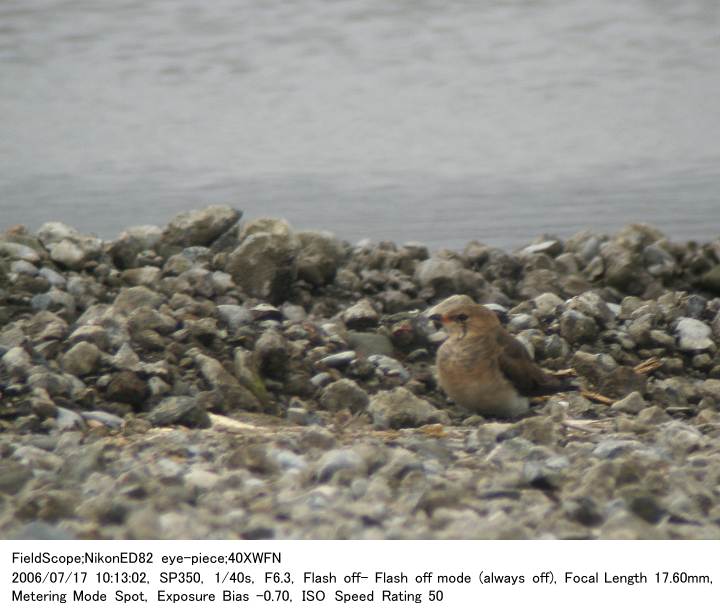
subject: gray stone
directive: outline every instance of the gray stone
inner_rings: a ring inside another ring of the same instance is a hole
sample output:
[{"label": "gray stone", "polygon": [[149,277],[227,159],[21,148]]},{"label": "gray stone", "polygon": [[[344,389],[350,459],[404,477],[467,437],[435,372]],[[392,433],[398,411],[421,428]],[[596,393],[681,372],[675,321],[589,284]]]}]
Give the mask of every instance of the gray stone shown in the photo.
[{"label": "gray stone", "polygon": [[558,307],[564,304],[563,300],[557,295],[551,292],[547,292],[539,295],[532,299],[535,306],[535,311],[538,317],[545,318],[554,315]]},{"label": "gray stone", "polygon": [[150,395],[150,391],[147,382],[137,376],[134,372],[128,371],[122,371],[112,376],[105,395],[108,400],[129,404],[138,409],[142,404]]},{"label": "gray stone", "polygon": [[140,369],[140,361],[139,357],[128,343],[123,343],[111,360],[111,363],[114,368],[118,370],[131,370],[135,371]]},{"label": "gray stone", "polygon": [[123,419],[114,414],[98,410],[93,411],[82,411],[80,414],[85,421],[91,424],[94,422],[104,425],[111,428],[118,429],[122,427],[125,422]]},{"label": "gray stone", "polygon": [[601,252],[605,266],[604,276],[606,283],[622,292],[641,296],[649,282],[649,275],[645,270],[641,255],[615,242],[610,242],[602,245]]},{"label": "gray stone", "polygon": [[159,377],[153,375],[148,381],[148,386],[150,391],[150,395],[156,397],[160,397],[165,395],[169,393],[172,389],[170,385],[166,381]]},{"label": "gray stone", "polygon": [[62,310],[71,315],[75,314],[77,305],[74,297],[70,294],[57,288],[53,288],[46,293],[35,295],[31,300],[31,306],[36,311],[48,310],[53,311],[58,311]]},{"label": "gray stone", "polygon": [[143,307],[157,308],[163,303],[164,299],[162,295],[143,286],[136,286],[122,289],[118,294],[113,303],[114,310],[119,314],[128,315],[138,308]]},{"label": "gray stone", "polygon": [[366,332],[348,332],[348,342],[351,348],[361,356],[367,356],[380,354],[385,355],[391,355],[394,351],[393,346],[389,339],[386,335],[382,334]]},{"label": "gray stone", "polygon": [[[297,270],[295,259],[299,249],[299,244],[286,221],[271,221],[264,225],[253,224],[246,226],[241,244],[229,255],[226,269],[240,289],[252,297],[269,300],[274,303],[280,303],[289,296],[292,284],[296,278]],[[247,232],[256,228],[269,230]]]},{"label": "gray stone", "polygon": [[160,280],[162,275],[160,268],[153,266],[146,266],[136,268],[128,269],[122,272],[122,278],[123,282],[131,286],[139,286],[154,287]]},{"label": "gray stone", "polygon": [[41,225],[37,232],[37,236],[44,245],[47,246],[54,244],[64,239],[75,239],[80,237],[79,231],[64,223],[60,222],[48,222]]},{"label": "gray stone", "polygon": [[584,314],[593,318],[601,324],[607,324],[615,321],[615,315],[606,302],[594,291],[588,291],[571,299],[567,304],[567,309],[572,310],[576,310]]},{"label": "gray stone", "polygon": [[546,465],[543,461],[530,460],[524,463],[522,473],[523,480],[531,487],[542,490],[556,490],[561,486],[562,480],[562,473]]},{"label": "gray stone", "polygon": [[60,288],[65,288],[67,284],[66,278],[54,270],[48,267],[42,267],[39,271],[39,275],[46,279],[52,286]]},{"label": "gray stone", "polygon": [[707,379],[700,383],[700,390],[703,395],[711,398],[715,401],[720,403],[720,379],[710,378],[712,379]]},{"label": "gray stone", "polygon": [[85,341],[81,341],[73,346],[70,350],[65,353],[62,360],[63,369],[71,374],[78,376],[85,376],[95,371],[99,364],[101,356],[101,351],[93,344]]},{"label": "gray stone", "polygon": [[344,351],[324,357],[318,361],[318,364],[324,367],[331,368],[341,368],[347,366],[354,360],[355,360],[357,355],[355,351]]},{"label": "gray stone", "polygon": [[69,378],[65,375],[55,374],[43,368],[36,367],[31,370],[28,379],[28,386],[32,389],[41,389],[46,391],[51,396],[58,396],[63,397],[72,396],[73,386]]},{"label": "gray stone", "polygon": [[231,275],[224,272],[215,271],[211,273],[211,280],[214,291],[214,295],[224,295],[234,288],[235,284],[232,279]]},{"label": "gray stone", "polygon": [[47,340],[61,340],[67,333],[68,329],[68,325],[66,321],[50,311],[43,310],[32,317],[25,327],[25,331],[33,342],[38,343]]},{"label": "gray stone", "polygon": [[659,330],[651,330],[649,333],[649,338],[651,343],[653,347],[662,347],[671,350],[675,350],[675,338],[663,331]]},{"label": "gray stone", "polygon": [[683,457],[692,452],[700,448],[704,443],[706,439],[698,429],[693,426],[687,425],[683,422],[679,421],[672,421],[662,426],[662,431],[659,440],[665,447],[676,455]]},{"label": "gray stone", "polygon": [[286,378],[289,359],[289,347],[287,342],[283,336],[277,331],[273,329],[269,329],[264,332],[256,342],[254,351],[256,364],[261,374],[267,376],[283,380]]},{"label": "gray stone", "polygon": [[697,388],[690,382],[684,378],[680,377],[672,377],[664,379],[658,378],[652,381],[648,388],[648,392],[655,402],[666,407],[677,406],[685,406],[690,399],[695,399],[698,395]]},{"label": "gray stone", "polygon": [[583,496],[569,500],[562,501],[562,507],[563,511],[568,518],[583,525],[592,527],[600,525],[605,520],[602,511],[594,500],[588,496]]},{"label": "gray stone", "polygon": [[232,375],[226,370],[219,361],[209,356],[196,352],[194,359],[208,385],[220,392],[225,406],[229,410],[260,410],[260,404],[257,398]]},{"label": "gray stone", "polygon": [[0,493],[9,494],[17,494],[23,487],[33,476],[32,470],[26,466],[21,464],[6,460],[0,460]]},{"label": "gray stone", "polygon": [[7,538],[13,540],[38,540],[42,541],[59,540],[72,540],[77,538],[74,534],[65,529],[60,528],[47,522],[35,520],[24,525],[12,533]]},{"label": "gray stone", "polygon": [[595,340],[598,334],[598,328],[594,319],[583,314],[575,310],[566,310],[560,318],[560,330],[562,337],[572,344],[578,344]]},{"label": "gray stone", "polygon": [[647,405],[641,393],[634,391],[624,398],[612,404],[610,411],[617,413],[625,413],[634,415],[637,414],[644,409]]},{"label": "gray stone", "polygon": [[420,261],[428,259],[430,255],[427,246],[419,242],[413,241],[407,241],[402,246],[402,251],[411,259]]},{"label": "gray stone", "polygon": [[128,319],[130,329],[133,333],[146,330],[153,330],[163,335],[170,335],[178,329],[178,323],[175,318],[156,309],[146,306],[141,306],[131,312]]},{"label": "gray stone", "polygon": [[351,449],[341,449],[326,452],[317,462],[315,475],[319,482],[326,482],[332,479],[337,473],[342,471],[352,476],[364,475],[367,471],[365,463],[362,457],[357,453]]},{"label": "gray stone", "polygon": [[211,490],[217,486],[221,479],[221,477],[216,473],[199,468],[191,468],[184,477],[184,480],[186,484],[200,490]]},{"label": "gray stone", "polygon": [[283,321],[283,315],[282,310],[271,304],[267,303],[260,303],[253,306],[250,309],[252,316],[255,321],[263,321],[270,320]]},{"label": "gray stone", "polygon": [[177,278],[177,283],[190,295],[206,297],[210,298],[215,296],[215,286],[212,272],[202,267],[195,266],[180,274]]},{"label": "gray stone", "polygon": [[146,251],[154,249],[160,240],[162,233],[162,228],[152,225],[139,226],[132,227],[121,233],[118,238],[109,246],[109,252],[116,266],[122,269],[129,269],[137,265],[138,255]]},{"label": "gray stone", "polygon": [[88,258],[88,254],[77,244],[67,239],[64,239],[53,245],[50,251],[50,256],[53,261],[69,269],[81,269]]},{"label": "gray stone", "polygon": [[296,425],[309,425],[312,421],[312,416],[308,409],[304,405],[301,401],[295,399],[288,407],[285,415],[287,420]]},{"label": "gray stone", "polygon": [[667,278],[673,275],[676,271],[676,263],[675,259],[663,246],[666,242],[660,241],[647,246],[643,251],[643,256],[648,272],[654,276]]},{"label": "gray stone", "polygon": [[381,429],[396,429],[419,426],[431,423],[448,423],[447,414],[435,408],[428,402],[416,396],[411,392],[403,387],[399,387],[389,391],[381,391],[373,395],[370,399],[368,410],[372,417],[374,427]]},{"label": "gray stone", "polygon": [[433,257],[419,263],[416,269],[415,276],[419,284],[423,287],[427,287],[433,289],[436,296],[444,296],[462,292],[460,281],[460,273],[463,269],[462,265],[459,261],[437,257]]},{"label": "gray stone", "polygon": [[301,306],[287,303],[282,306],[282,315],[283,319],[293,323],[301,323],[308,319],[307,311]]},{"label": "gray stone", "polygon": [[72,410],[61,407],[57,407],[57,412],[56,423],[59,430],[80,430],[85,428],[85,422],[80,414]]},{"label": "gray stone", "polygon": [[640,444],[636,441],[613,439],[602,440],[594,449],[592,454],[600,458],[612,459],[631,451],[640,448]]},{"label": "gray stone", "polygon": [[328,385],[324,388],[320,398],[320,403],[325,409],[335,412],[344,409],[348,409],[354,412],[359,412],[364,410],[368,407],[369,399],[367,393],[353,381],[349,379],[341,379]]},{"label": "gray stone", "polygon": [[0,360],[10,375],[17,376],[25,376],[31,368],[32,364],[30,356],[22,347],[14,347],[5,352],[5,353]]},{"label": "gray stone", "polygon": [[103,245],[102,241],[96,237],[82,234],[75,229],[63,223],[51,222],[42,225],[38,231],[37,236],[46,248],[50,251],[50,255],[53,260],[70,269],[79,269],[89,260],[97,258],[101,253]]},{"label": "gray stone", "polygon": [[537,328],[539,325],[538,319],[532,315],[526,314],[515,314],[510,320],[508,324],[508,329],[512,332],[518,332],[529,329]]},{"label": "gray stone", "polygon": [[218,305],[217,308],[220,319],[233,332],[242,326],[253,322],[254,318],[250,310],[242,306],[227,304],[222,305]]},{"label": "gray stone", "polygon": [[342,316],[343,320],[348,327],[352,329],[361,330],[376,326],[379,320],[379,315],[371,303],[367,298],[363,298],[358,302],[344,311]]},{"label": "gray stone", "polygon": [[90,342],[103,351],[107,351],[110,350],[110,340],[106,328],[96,325],[82,325],[75,330],[68,338],[68,342],[75,344],[82,341]]},{"label": "gray stone", "polygon": [[714,351],[716,346],[711,338],[712,332],[711,328],[706,324],[696,319],[690,318],[680,318],[675,326],[675,330],[678,336],[679,348],[684,351],[693,352],[698,352],[710,350]]},{"label": "gray stone", "polygon": [[641,410],[638,414],[638,420],[641,424],[650,425],[655,425],[667,422],[671,419],[664,409],[658,406],[651,406]]},{"label": "gray stone", "polygon": [[573,356],[571,362],[572,366],[580,376],[583,376],[593,383],[598,384],[609,374],[618,368],[618,364],[612,356],[603,353],[595,354],[582,351],[577,351]]},{"label": "gray stone", "polygon": [[147,420],[154,426],[164,426],[178,424],[196,428],[206,428],[210,426],[210,420],[206,411],[197,405],[197,401],[191,397],[183,396],[174,396],[160,401],[146,416]]},{"label": "gray stone", "polygon": [[297,232],[300,247],[296,260],[298,278],[306,281],[316,286],[320,286],[330,283],[334,279],[344,251],[341,244],[334,235],[326,232],[310,232]]},{"label": "gray stone", "polygon": [[38,275],[38,268],[29,262],[24,260],[16,260],[11,263],[10,270],[11,273],[34,277]]},{"label": "gray stone", "polygon": [[410,379],[410,374],[399,361],[386,355],[377,354],[368,357],[368,361],[374,365],[379,373],[385,377],[392,377],[397,379],[402,383],[404,383]]},{"label": "gray stone", "polygon": [[554,257],[559,255],[563,249],[562,241],[555,239],[551,239],[549,240],[543,241],[527,246],[521,250],[521,254],[525,255],[542,254],[546,254]]},{"label": "gray stone", "polygon": [[208,246],[234,225],[241,217],[241,211],[225,205],[212,205],[205,208],[179,214],[169,223],[162,236],[161,241],[163,245],[180,247],[201,246]]},{"label": "gray stone", "polygon": [[327,385],[333,381],[333,377],[331,373],[327,372],[321,372],[314,375],[310,380],[311,384],[318,389]]},{"label": "gray stone", "polygon": [[7,241],[0,240],[0,257],[16,260],[23,260],[35,264],[39,263],[42,259],[37,251],[23,244]]},{"label": "gray stone", "polygon": [[720,265],[716,265],[700,277],[699,283],[701,287],[717,296],[720,296]]},{"label": "gray stone", "polygon": [[254,354],[246,349],[239,348],[235,350],[234,359],[234,373],[240,384],[249,390],[261,404],[267,405],[270,398],[263,380],[257,372]]},{"label": "gray stone", "polygon": [[627,329],[628,334],[635,343],[641,346],[646,346],[652,343],[651,332],[653,329],[656,318],[653,314],[643,314],[634,319],[628,324]]}]

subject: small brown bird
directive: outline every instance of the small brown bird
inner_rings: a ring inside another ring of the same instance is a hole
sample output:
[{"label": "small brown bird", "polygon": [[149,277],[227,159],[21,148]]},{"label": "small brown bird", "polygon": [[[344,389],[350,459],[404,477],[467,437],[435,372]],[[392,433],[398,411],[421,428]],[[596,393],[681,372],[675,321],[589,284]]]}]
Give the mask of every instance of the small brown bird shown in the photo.
[{"label": "small brown bird", "polygon": [[554,393],[575,388],[573,385],[545,372],[534,363],[524,346],[502,327],[496,314],[490,309],[475,303],[469,296],[455,295],[441,302],[426,313],[428,318],[443,325],[450,336],[438,349],[436,362],[440,386],[456,403],[470,411],[482,415],[511,418],[527,413],[529,406],[528,397]]}]

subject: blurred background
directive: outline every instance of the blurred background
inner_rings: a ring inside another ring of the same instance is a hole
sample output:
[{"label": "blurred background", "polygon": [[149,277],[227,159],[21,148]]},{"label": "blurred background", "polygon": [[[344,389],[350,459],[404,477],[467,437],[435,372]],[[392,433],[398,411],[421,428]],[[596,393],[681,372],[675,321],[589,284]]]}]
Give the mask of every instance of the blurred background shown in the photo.
[{"label": "blurred background", "polygon": [[129,225],[166,223],[177,212],[221,202],[241,208],[247,217],[285,217],[297,228],[328,229],[351,241],[363,238],[422,241],[432,247],[458,248],[473,238],[507,249],[522,245],[543,232],[565,237],[582,228],[611,232],[631,221],[646,221],[677,239],[707,239],[720,235],[720,3],[715,0],[509,0],[498,1],[368,0],[214,0],[210,2],[183,0],[0,0],[0,229],[20,222],[32,228],[56,219],[110,240]]}]

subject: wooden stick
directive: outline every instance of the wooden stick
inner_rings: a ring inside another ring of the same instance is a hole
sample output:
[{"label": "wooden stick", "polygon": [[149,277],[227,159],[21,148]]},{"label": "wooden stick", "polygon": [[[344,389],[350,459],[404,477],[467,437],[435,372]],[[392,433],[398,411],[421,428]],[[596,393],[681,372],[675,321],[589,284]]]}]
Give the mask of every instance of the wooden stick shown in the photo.
[{"label": "wooden stick", "polygon": [[610,398],[598,393],[589,391],[590,390],[580,389],[580,394],[587,399],[591,401],[598,402],[609,406],[613,404],[616,400]]},{"label": "wooden stick", "polygon": [[633,369],[637,374],[648,374],[658,369],[663,366],[663,360],[656,357],[652,357],[648,359],[635,366]]}]

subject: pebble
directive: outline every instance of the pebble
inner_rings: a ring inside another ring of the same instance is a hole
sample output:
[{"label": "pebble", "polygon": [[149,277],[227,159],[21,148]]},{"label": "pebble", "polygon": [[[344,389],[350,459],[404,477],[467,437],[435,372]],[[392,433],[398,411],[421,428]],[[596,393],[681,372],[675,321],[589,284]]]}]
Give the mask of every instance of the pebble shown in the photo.
[{"label": "pebble", "polygon": [[167,397],[159,403],[147,414],[146,418],[153,426],[162,426],[178,424],[190,427],[198,427],[200,428],[209,427],[210,421],[206,412],[197,406],[197,401],[191,397],[185,396]]},{"label": "pebble", "polygon": [[0,460],[0,493],[9,494],[15,494],[20,491],[23,486],[33,477],[33,473],[32,469],[24,465],[4,460]]},{"label": "pebble", "polygon": [[367,393],[358,385],[353,381],[349,379],[341,379],[328,385],[324,388],[320,397],[320,404],[326,409],[330,411],[336,412],[343,409],[348,409],[353,412],[357,412],[365,410],[369,403],[369,398]]},{"label": "pebble", "polygon": [[23,260],[16,260],[11,263],[10,270],[12,273],[25,275],[28,276],[36,276],[39,270],[31,263],[27,261]]},{"label": "pebble", "polygon": [[375,366],[378,372],[385,377],[394,377],[401,383],[407,382],[410,378],[410,374],[399,361],[386,355],[378,354],[368,356],[368,361]]},{"label": "pebble", "polygon": [[329,368],[341,368],[350,364],[354,360],[356,359],[357,355],[355,351],[345,351],[333,354],[332,354],[322,358],[318,362],[321,366]]},{"label": "pebble", "polygon": [[83,376],[94,372],[99,363],[101,356],[101,352],[98,347],[91,343],[86,341],[82,341],[75,344],[63,357],[62,361],[64,370],[73,375],[78,376]]},{"label": "pebble", "polygon": [[426,401],[416,396],[411,392],[403,387],[398,387],[392,390],[378,392],[371,397],[369,402],[368,411],[372,417],[374,427],[381,429],[398,429],[408,427],[415,427],[432,423],[448,423],[447,415],[444,411],[437,409]]},{"label": "pebble", "polygon": [[343,471],[353,476],[366,472],[365,464],[361,456],[351,449],[343,449],[326,452],[318,461],[317,464],[316,477],[319,482],[324,483],[332,479],[338,472]]},{"label": "pebble", "polygon": [[15,260],[22,260],[34,264],[41,262],[42,258],[36,250],[22,244],[0,240],[0,256]]},{"label": "pebble", "polygon": [[679,342],[679,348],[684,351],[694,352],[711,350],[715,350],[716,346],[711,337],[712,333],[710,326],[696,319],[690,318],[680,318],[675,326],[675,330],[678,336]]},{"label": "pebble", "polygon": [[613,403],[610,408],[610,411],[617,413],[637,414],[642,410],[648,406],[640,392],[632,392],[624,398]]},{"label": "pebble", "polygon": [[376,326],[379,320],[379,315],[369,300],[363,299],[358,302],[344,311],[342,318],[346,325],[350,328],[360,330]]}]

